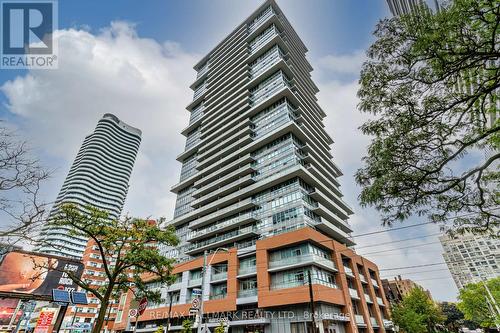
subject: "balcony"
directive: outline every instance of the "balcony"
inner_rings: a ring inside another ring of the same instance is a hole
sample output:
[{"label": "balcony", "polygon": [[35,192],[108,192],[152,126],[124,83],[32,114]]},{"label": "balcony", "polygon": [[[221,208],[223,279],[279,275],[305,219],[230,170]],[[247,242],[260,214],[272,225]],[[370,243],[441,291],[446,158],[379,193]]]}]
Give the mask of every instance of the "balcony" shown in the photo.
[{"label": "balcony", "polygon": [[360,273],[359,276],[361,282],[366,284],[368,283],[364,275]]},{"label": "balcony", "polygon": [[322,267],[335,271],[336,269],[334,262],[330,260],[320,256],[316,254],[303,254],[305,255],[294,256],[287,258],[282,259],[269,262],[269,267],[268,271],[274,271],[311,264],[315,264]]},{"label": "balcony", "polygon": [[261,73],[265,72],[269,68],[280,61],[283,57],[283,53],[277,44],[268,51],[259,57],[251,64],[250,73],[250,78],[252,79],[256,77]]},{"label": "balcony", "polygon": [[222,293],[220,294],[210,295],[210,300],[218,300],[223,299],[227,297],[227,294],[226,293]]},{"label": "balcony", "polygon": [[256,235],[258,234],[258,228],[254,225],[246,227],[237,229],[209,239],[195,243],[190,245],[185,253],[189,255],[208,249],[212,247],[219,246],[238,240],[245,238],[253,234]]},{"label": "balcony", "polygon": [[195,108],[191,111],[189,123],[189,125],[191,125],[196,122],[203,116],[205,108],[203,104],[201,104]]},{"label": "balcony", "polygon": [[367,303],[369,303],[373,304],[373,302],[370,296],[366,294],[364,294],[365,299]]},{"label": "balcony", "polygon": [[254,31],[260,26],[270,17],[274,14],[274,10],[273,10],[272,6],[270,6],[262,12],[249,24],[248,25],[248,33],[250,34]]},{"label": "balcony", "polygon": [[351,269],[348,267],[344,265],[344,269],[347,276],[348,275],[352,277],[354,277],[354,273],[353,273],[352,269]]},{"label": "balcony", "polygon": [[379,288],[379,286],[377,280],[373,278],[371,278],[371,281],[374,287]]},{"label": "balcony", "polygon": [[247,289],[243,290],[238,290],[238,298],[244,298],[257,296],[257,289]]},{"label": "balcony", "polygon": [[355,317],[355,321],[357,325],[365,325],[365,323],[364,319],[362,315],[357,315],[356,313]]},{"label": "balcony", "polygon": [[372,325],[374,328],[378,328],[379,326],[378,322],[377,322],[376,318],[372,317],[370,317],[370,321]]},{"label": "balcony", "polygon": [[197,75],[197,79],[198,79],[208,72],[209,67],[207,62],[203,67],[198,70]]},{"label": "balcony", "polygon": [[270,287],[271,290],[275,290],[291,288],[300,287],[306,285],[306,282],[302,280],[294,280],[292,281],[283,281],[272,283]]},{"label": "balcony", "polygon": [[383,324],[385,328],[392,328],[394,327],[394,323],[393,322],[389,320],[383,319]]},{"label": "balcony", "polygon": [[192,134],[188,136],[186,140],[185,151],[186,151],[193,147],[201,141],[201,133],[198,131],[194,132],[192,132]]},{"label": "balcony", "polygon": [[210,234],[215,232],[224,230],[225,228],[234,227],[240,224],[248,222],[256,221],[256,214],[253,212],[247,212],[249,213],[244,213],[232,218],[224,220],[209,227],[197,230],[189,233],[187,237],[188,241],[194,240],[202,236]]},{"label": "balcony", "polygon": [[211,276],[211,282],[217,282],[222,280],[226,280],[227,278],[227,272],[219,272],[217,273],[212,273]]},{"label": "balcony", "polygon": [[360,299],[359,296],[358,291],[352,288],[349,288],[349,293],[351,297],[352,298],[360,300],[358,299]]},{"label": "balcony", "polygon": [[377,297],[377,303],[381,306],[385,306],[385,305],[381,297]]},{"label": "balcony", "polygon": [[182,285],[182,282],[176,282],[174,283],[169,286],[168,285],[168,290],[170,291],[174,290],[178,290],[181,289]]},{"label": "balcony", "polygon": [[249,43],[249,48],[250,54],[254,53],[269,41],[275,37],[279,35],[279,32],[275,25],[273,24],[262,33]]},{"label": "balcony", "polygon": [[199,97],[206,92],[206,82],[203,82],[202,84],[196,87],[194,93],[193,97],[193,101],[197,99]]},{"label": "balcony", "polygon": [[199,286],[201,286],[202,282],[202,278],[201,277],[199,278],[189,280],[188,285],[188,287]]},{"label": "balcony", "polygon": [[242,266],[244,267],[239,267],[238,272],[238,276],[240,276],[251,275],[256,274],[257,270],[256,266]]},{"label": "balcony", "polygon": [[290,80],[288,80],[281,70],[280,70],[267,79],[265,80],[256,87],[251,89],[250,102],[251,105],[256,105],[262,102],[272,96],[277,92],[282,89],[286,87],[290,87]]}]

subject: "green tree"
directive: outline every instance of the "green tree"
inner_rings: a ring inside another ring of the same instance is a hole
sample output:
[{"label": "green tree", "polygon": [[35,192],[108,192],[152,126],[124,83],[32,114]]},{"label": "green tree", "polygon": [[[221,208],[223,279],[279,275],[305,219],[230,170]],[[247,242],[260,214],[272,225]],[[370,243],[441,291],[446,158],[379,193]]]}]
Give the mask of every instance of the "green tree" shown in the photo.
[{"label": "green tree", "polygon": [[215,328],[215,333],[224,333],[225,331],[225,326],[223,322],[221,321],[218,327]]},{"label": "green tree", "polygon": [[[162,244],[171,245],[178,245],[178,240],[172,228],[161,228],[163,219],[155,223],[149,220],[126,217],[118,220],[110,220],[106,212],[90,206],[85,207],[86,215],[78,207],[72,204],[65,204],[60,207],[58,215],[48,222],[58,227],[70,230],[71,235],[88,238],[91,243],[98,251],[103,266],[107,284],[97,285],[86,279],[75,275],[73,271],[64,271],[80,288],[96,297],[100,303],[97,316],[92,333],[99,333],[102,327],[108,306],[118,293],[130,291],[135,294],[136,298],[147,297],[150,302],[160,302],[160,293],[148,290],[143,279],[146,273],[161,283],[171,283],[174,278],[171,273],[174,260],[165,257],[159,253],[158,245]],[[57,249],[58,244],[52,243],[46,243],[48,245]]]},{"label": "green tree", "polygon": [[184,320],[182,323],[182,328],[181,333],[192,333],[193,322],[190,320]]},{"label": "green tree", "polygon": [[443,322],[444,319],[438,308],[423,290],[419,288],[413,288],[407,296],[403,297],[403,300],[392,308],[394,324],[399,326],[403,333],[424,333],[435,332],[435,326]]},{"label": "green tree", "polygon": [[[495,320],[500,326],[500,316],[494,316],[491,310],[495,311],[494,309],[490,309],[487,299],[487,292],[483,282],[472,283],[461,289],[458,297],[459,301],[457,305],[459,309],[463,312],[465,319],[472,321],[485,328],[490,328],[495,326]],[[494,298],[497,304],[500,304],[500,277],[488,280],[486,283]]]},{"label": "green tree", "polygon": [[500,2],[496,0],[453,0],[435,14],[423,7],[415,13],[381,21],[375,31],[376,40],[367,52],[368,58],[362,68],[358,94],[360,111],[373,116],[360,127],[363,133],[372,137],[363,166],[356,172],[356,180],[362,187],[360,198],[361,204],[373,206],[382,213],[385,225],[408,219],[411,215],[426,216],[433,221],[442,223],[454,219],[450,229],[458,231],[493,232],[500,220],[498,210],[492,210],[500,204],[498,161],[500,157],[500,119],[497,106],[500,96]]},{"label": "green tree", "polygon": [[447,329],[453,332],[457,332],[460,327],[464,326],[464,315],[458,308],[455,303],[447,302],[443,302],[439,304],[440,310],[445,318],[444,323]]}]

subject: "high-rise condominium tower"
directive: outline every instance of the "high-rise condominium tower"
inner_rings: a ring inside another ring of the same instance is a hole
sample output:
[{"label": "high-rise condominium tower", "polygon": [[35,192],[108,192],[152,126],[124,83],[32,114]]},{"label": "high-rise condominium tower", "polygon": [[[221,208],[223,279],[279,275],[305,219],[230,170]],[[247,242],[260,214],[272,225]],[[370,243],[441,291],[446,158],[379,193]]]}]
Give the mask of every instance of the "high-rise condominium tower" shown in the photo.
[{"label": "high-rise condominium tower", "polygon": [[[269,0],[234,30],[195,66],[197,77],[191,87],[194,91],[193,101],[186,107],[191,113],[190,123],[182,132],[187,138],[184,151],[177,158],[182,164],[179,183],[173,187],[177,201],[171,225],[175,226],[181,243],[177,248],[163,249],[165,254],[180,259],[174,271],[178,280],[168,288],[152,281],[149,288],[162,290],[164,301],[159,304],[152,304],[139,320],[138,330],[153,331],[160,325],[165,325],[169,313],[175,314],[171,319],[172,330],[179,329],[183,319],[189,316],[190,303],[201,293],[203,302],[203,322],[212,327],[217,326],[217,317],[221,312],[227,315],[231,332],[308,332],[313,324],[310,314],[312,300],[318,315],[315,323],[324,332],[378,332],[388,325],[386,303],[376,265],[356,254],[350,247],[354,244],[348,219],[352,211],[342,198],[338,178],[342,173],[332,160],[330,145],[332,141],[323,124],[325,113],[318,104],[315,96],[318,90],[310,75],[312,69],[305,56],[307,49],[275,2]],[[274,318],[261,316],[263,310],[275,312]],[[288,311],[288,319],[277,315],[284,309]],[[127,323],[115,323],[115,330]],[[207,266],[202,270],[205,253]],[[310,276],[312,299],[308,286]]]},{"label": "high-rise condominium tower", "polygon": [[459,289],[463,288],[470,283],[475,283],[500,276],[500,240],[467,233],[463,235],[452,236],[444,235],[440,237],[440,241],[444,250],[443,256],[447,265],[456,284]]},{"label": "high-rise condominium tower", "polygon": [[[61,204],[66,203],[73,203],[78,205],[83,211],[85,206],[90,205],[108,212],[111,219],[115,219],[119,217],[124,204],[128,189],[128,183],[134,164],[141,140],[141,131],[125,123],[112,114],[105,114],[99,121],[93,133],[87,136],[78,152],[50,213],[48,220],[56,215]],[[69,235],[68,230],[52,226],[49,221],[42,229],[41,240],[38,250],[45,253],[76,257],[81,257],[85,249],[88,239]]]}]

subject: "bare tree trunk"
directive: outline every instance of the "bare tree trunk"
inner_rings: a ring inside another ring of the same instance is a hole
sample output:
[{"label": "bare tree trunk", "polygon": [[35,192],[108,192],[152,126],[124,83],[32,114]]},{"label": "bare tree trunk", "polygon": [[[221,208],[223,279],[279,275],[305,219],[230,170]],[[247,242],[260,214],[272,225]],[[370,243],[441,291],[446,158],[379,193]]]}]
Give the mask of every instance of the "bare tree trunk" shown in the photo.
[{"label": "bare tree trunk", "polygon": [[110,297],[111,297],[114,286],[113,284],[109,284],[107,288],[100,305],[98,316],[94,324],[94,326],[92,330],[92,333],[100,333],[101,330],[104,323],[105,318],[107,310],[107,307],[110,306]]}]

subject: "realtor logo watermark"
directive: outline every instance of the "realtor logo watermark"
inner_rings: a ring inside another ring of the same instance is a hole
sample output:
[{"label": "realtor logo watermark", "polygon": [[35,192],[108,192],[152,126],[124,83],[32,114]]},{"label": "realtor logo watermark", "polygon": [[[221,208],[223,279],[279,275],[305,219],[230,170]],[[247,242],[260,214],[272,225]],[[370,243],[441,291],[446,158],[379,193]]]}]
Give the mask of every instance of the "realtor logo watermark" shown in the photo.
[{"label": "realtor logo watermark", "polygon": [[1,6],[1,11],[0,16],[2,21],[1,28],[1,37],[0,68],[5,69],[56,69],[58,64],[57,57],[57,44],[53,37],[53,33],[57,28],[57,2],[49,0],[33,0],[29,1],[17,0],[4,0],[0,2]]}]

